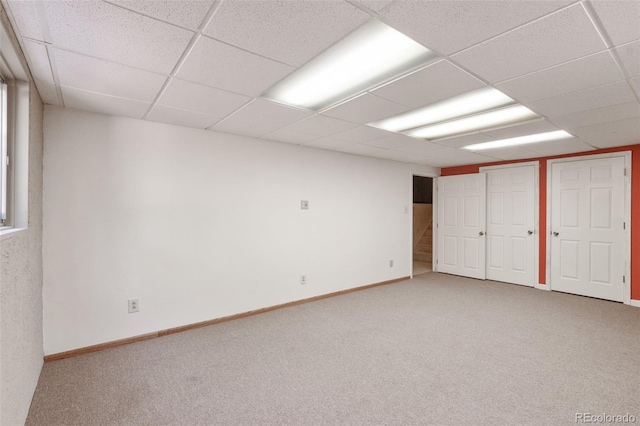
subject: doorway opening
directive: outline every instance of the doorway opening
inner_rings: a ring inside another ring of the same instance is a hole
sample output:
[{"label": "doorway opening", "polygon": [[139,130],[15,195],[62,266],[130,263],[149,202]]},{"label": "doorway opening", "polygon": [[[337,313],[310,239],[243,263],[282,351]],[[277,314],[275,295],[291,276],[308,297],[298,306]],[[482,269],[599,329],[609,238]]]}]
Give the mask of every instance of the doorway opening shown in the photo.
[{"label": "doorway opening", "polygon": [[413,260],[413,276],[433,271],[432,270],[433,246],[433,178],[413,175],[413,248],[412,252]]}]

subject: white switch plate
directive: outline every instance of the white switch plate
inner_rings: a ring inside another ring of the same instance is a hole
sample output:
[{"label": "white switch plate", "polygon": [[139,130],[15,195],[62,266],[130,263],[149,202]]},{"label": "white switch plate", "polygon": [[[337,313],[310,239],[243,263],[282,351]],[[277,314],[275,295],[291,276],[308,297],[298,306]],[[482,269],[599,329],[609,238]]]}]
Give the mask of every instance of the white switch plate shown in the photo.
[{"label": "white switch plate", "polygon": [[304,210],[308,210],[309,208],[309,201],[307,200],[301,200],[301,209]]}]

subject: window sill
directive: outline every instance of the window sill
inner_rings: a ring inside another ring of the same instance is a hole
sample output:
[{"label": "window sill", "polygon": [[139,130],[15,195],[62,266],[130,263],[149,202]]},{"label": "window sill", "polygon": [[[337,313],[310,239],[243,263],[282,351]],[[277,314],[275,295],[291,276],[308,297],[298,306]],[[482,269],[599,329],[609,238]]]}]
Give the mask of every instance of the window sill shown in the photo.
[{"label": "window sill", "polygon": [[8,227],[0,227],[0,239],[4,239],[5,238],[13,235],[22,231],[24,231],[28,228],[18,228],[12,227],[6,226]]}]

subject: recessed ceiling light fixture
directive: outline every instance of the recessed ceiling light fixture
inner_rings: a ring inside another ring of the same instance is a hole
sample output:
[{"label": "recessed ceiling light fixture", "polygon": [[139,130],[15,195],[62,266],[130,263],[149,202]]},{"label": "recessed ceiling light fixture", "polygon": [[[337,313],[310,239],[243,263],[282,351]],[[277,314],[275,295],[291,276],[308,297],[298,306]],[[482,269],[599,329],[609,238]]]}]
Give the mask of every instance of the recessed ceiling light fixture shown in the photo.
[{"label": "recessed ceiling light fixture", "polygon": [[323,109],[427,64],[437,57],[433,52],[394,29],[376,20],[372,20],[340,41],[269,89],[262,96],[273,101],[316,111]]},{"label": "recessed ceiling light fixture", "polygon": [[511,138],[464,146],[463,149],[473,151],[477,151],[501,148],[510,147],[520,145],[536,143],[560,139],[573,138],[574,136],[564,131],[560,130],[560,131],[547,132],[543,133]]},{"label": "recessed ceiling light fixture", "polygon": [[503,125],[513,124],[538,118],[540,118],[536,113],[521,105],[513,105],[491,111],[465,117],[414,129],[409,131],[403,132],[409,136],[432,140],[465,133],[469,133]]},{"label": "recessed ceiling light fixture", "polygon": [[371,126],[394,132],[401,132],[420,127],[484,111],[516,103],[515,101],[498,90],[490,87],[487,87],[470,92],[423,107],[382,120],[368,124]]}]

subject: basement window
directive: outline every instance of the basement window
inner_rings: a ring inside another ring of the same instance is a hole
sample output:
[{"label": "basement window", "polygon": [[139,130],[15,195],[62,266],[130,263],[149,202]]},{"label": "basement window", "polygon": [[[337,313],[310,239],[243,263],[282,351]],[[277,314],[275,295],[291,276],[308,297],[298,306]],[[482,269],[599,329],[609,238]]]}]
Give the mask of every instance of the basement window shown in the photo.
[{"label": "basement window", "polygon": [[4,227],[8,225],[7,209],[8,177],[8,172],[9,160],[7,138],[7,96],[8,88],[3,78],[0,77],[0,154],[0,226]]},{"label": "basement window", "polygon": [[8,28],[0,23],[0,161],[0,237],[23,230],[28,227],[28,201],[29,135],[30,76],[21,59],[22,54],[13,35]]}]

